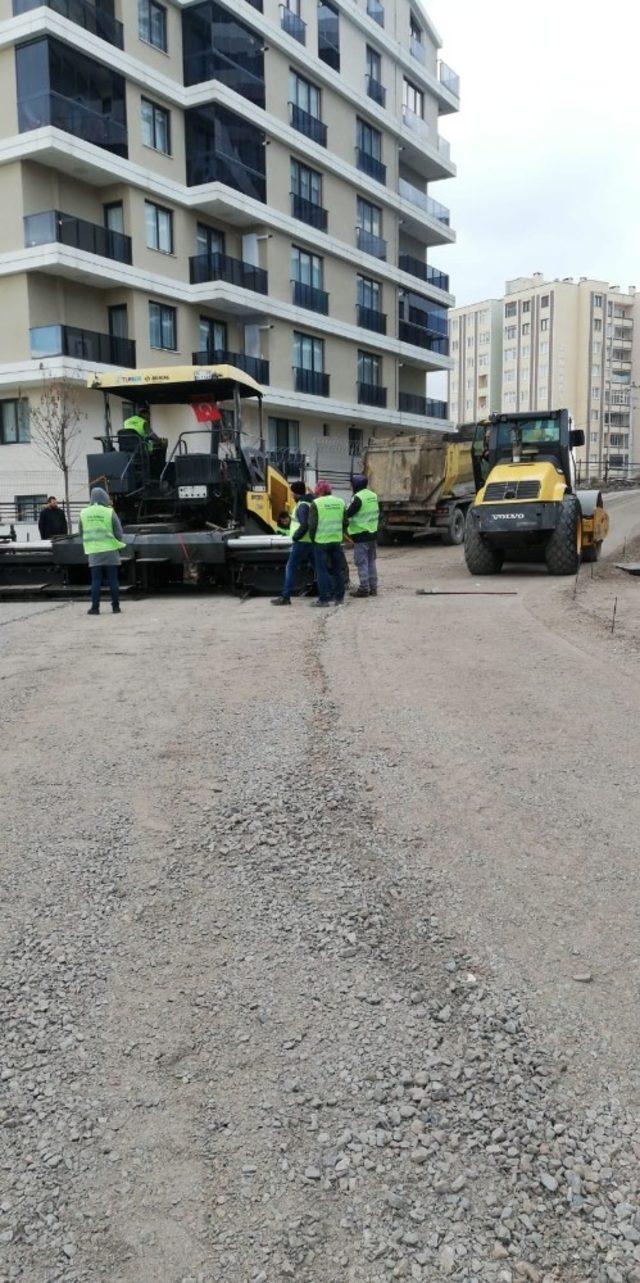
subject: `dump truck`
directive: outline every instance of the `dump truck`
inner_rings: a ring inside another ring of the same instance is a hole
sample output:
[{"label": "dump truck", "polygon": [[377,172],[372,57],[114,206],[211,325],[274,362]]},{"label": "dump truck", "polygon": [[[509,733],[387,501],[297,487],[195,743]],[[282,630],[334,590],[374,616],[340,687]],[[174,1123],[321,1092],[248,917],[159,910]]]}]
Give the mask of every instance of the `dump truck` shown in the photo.
[{"label": "dump truck", "polygon": [[610,524],[599,490],[577,490],[574,449],[584,444],[584,431],[572,428],[567,409],[551,411],[493,415],[476,425],[472,447],[472,458],[477,495],[467,517],[464,542],[466,564],[472,575],[499,574],[505,561],[543,562],[551,575],[575,575],[582,561],[597,561]]},{"label": "dump truck", "polygon": [[408,435],[399,434],[372,440],[365,455],[364,468],[370,487],[378,494],[380,505],[380,542],[411,541],[416,535],[437,532],[446,545],[462,544],[464,537],[466,514],[475,494],[471,456],[471,431],[465,427],[460,433]]}]

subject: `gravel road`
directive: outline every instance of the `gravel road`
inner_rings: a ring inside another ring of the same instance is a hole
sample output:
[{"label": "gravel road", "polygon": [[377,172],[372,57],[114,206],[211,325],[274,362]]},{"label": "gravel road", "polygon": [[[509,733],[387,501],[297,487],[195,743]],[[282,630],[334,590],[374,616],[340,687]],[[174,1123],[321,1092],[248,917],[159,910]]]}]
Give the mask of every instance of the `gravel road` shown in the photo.
[{"label": "gravel road", "polygon": [[[473,582],[459,552],[434,545],[383,554],[380,598],[325,612],[213,598],[125,602],[122,616],[89,619],[78,602],[0,606],[2,921],[0,1283],[385,1283],[402,1278],[425,1283],[640,1283],[638,951],[638,584],[604,562],[575,585],[531,570]],[[610,501],[620,539],[640,530],[640,497],[624,494]],[[481,590],[489,586],[516,596],[416,596],[416,589]],[[609,606],[617,595],[620,626],[610,633]]]}]

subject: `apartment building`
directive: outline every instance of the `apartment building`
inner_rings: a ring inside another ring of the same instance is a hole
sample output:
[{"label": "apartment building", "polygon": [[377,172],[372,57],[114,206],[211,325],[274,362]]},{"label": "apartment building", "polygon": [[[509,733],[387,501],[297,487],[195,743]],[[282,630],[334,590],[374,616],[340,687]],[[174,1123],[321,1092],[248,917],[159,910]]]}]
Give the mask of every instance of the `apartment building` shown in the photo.
[{"label": "apartment building", "polygon": [[449,403],[451,420],[456,424],[474,421],[500,409],[501,401],[503,340],[503,309],[501,301],[494,299],[456,309],[450,313],[450,349],[452,368],[449,377]]},{"label": "apartment building", "polygon": [[[489,398],[489,410],[524,411],[568,407],[575,425],[585,431],[585,446],[577,453],[582,475],[602,476],[610,472],[625,475],[640,470],[639,446],[634,446],[633,422],[640,362],[639,299],[633,286],[626,290],[589,278],[550,280],[538,273],[506,282],[504,299],[453,310],[449,319],[454,367],[450,376],[452,418],[458,422],[481,415],[476,376],[479,361],[485,354],[489,325],[481,329],[475,317],[489,313],[492,319],[491,344],[501,348],[500,375]],[[459,394],[464,375],[464,398]]]},{"label": "apartment building", "polygon": [[[376,431],[440,429],[447,420],[447,403],[429,397],[428,377],[449,368],[447,312],[452,303],[447,274],[431,263],[431,254],[454,240],[448,209],[431,195],[430,184],[455,175],[448,144],[439,131],[439,118],[459,109],[459,84],[454,72],[438,59],[439,37],[419,0],[202,0],[0,0],[0,503],[18,499],[25,513],[60,482],[31,439],[30,409],[41,394],[43,377],[64,378],[80,388],[83,440],[73,477],[74,496],[85,493],[84,449],[102,429],[102,400],[84,389],[88,374],[101,369],[231,361],[264,385],[267,446],[293,470],[300,454],[320,468],[347,477],[350,459]],[[185,421],[158,409],[152,427],[172,440]],[[248,414],[247,433],[257,440],[257,421]]]}]

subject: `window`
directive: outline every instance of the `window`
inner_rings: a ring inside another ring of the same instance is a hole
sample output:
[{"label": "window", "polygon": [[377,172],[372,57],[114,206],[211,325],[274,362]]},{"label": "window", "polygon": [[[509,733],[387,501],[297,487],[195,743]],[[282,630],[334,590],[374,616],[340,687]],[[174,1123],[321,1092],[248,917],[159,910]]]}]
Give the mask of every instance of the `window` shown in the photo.
[{"label": "window", "polygon": [[321,98],[320,89],[309,81],[294,71],[290,69],[289,82],[289,97],[292,104],[318,120],[321,120]]},{"label": "window", "polygon": [[540,330],[544,332],[548,330],[549,324],[548,318],[543,318],[540,322]]},{"label": "window", "polygon": [[368,232],[376,237],[380,237],[382,233],[382,210],[359,196],[357,199],[357,225],[363,230]]},{"label": "window", "polygon": [[366,50],[366,74],[371,80],[377,83],[381,83],[382,76],[381,63],[381,55],[371,47],[367,45]]},{"label": "window", "polygon": [[477,364],[479,368],[487,368],[489,364],[489,358],[488,354],[480,354],[478,358]]},{"label": "window", "polygon": [[358,455],[362,453],[363,447],[363,430],[352,426],[348,427],[348,442],[349,456]]},{"label": "window", "polygon": [[323,289],[323,259],[319,256],[300,249],[292,246],[291,268],[293,281],[310,286],[316,289]]},{"label": "window", "polygon": [[268,438],[268,447],[270,451],[292,450],[297,451],[299,447],[299,421],[276,417],[269,417],[267,426]]},{"label": "window", "polygon": [[593,299],[594,308],[601,309],[603,305],[603,298],[602,294],[594,294]]},{"label": "window", "polygon": [[521,326],[521,331],[523,335],[530,335],[530,323],[526,322]]},{"label": "window", "polygon": [[542,340],[539,345],[539,351],[541,355],[548,353],[549,349],[549,340]]},{"label": "window", "polygon": [[176,308],[155,302],[149,302],[149,321],[150,343],[151,347],[166,350],[176,351],[177,347],[177,341]]},{"label": "window", "polygon": [[467,358],[466,363],[466,367],[469,368],[473,368],[475,364],[475,360],[473,356]]},{"label": "window", "polygon": [[411,82],[405,79],[403,82],[403,106],[409,111],[422,119],[424,115],[424,95],[422,90],[417,87]]},{"label": "window", "polygon": [[318,373],[324,372],[324,341],[303,333],[294,331],[293,339],[294,343],[294,366],[299,369],[309,370]]},{"label": "window", "polygon": [[479,333],[478,343],[482,345],[485,344],[489,344],[491,340],[491,335],[489,331]]},{"label": "window", "polygon": [[172,220],[173,216],[170,210],[146,200],[145,209],[146,243],[148,248],[168,254],[173,254],[173,225]]},{"label": "window", "polygon": [[549,295],[541,296],[540,304],[541,308],[549,308]]},{"label": "window", "polygon": [[227,346],[227,328],[226,324],[209,317],[199,316],[199,351],[205,353],[226,352]]},{"label": "window", "polygon": [[124,339],[128,338],[128,311],[126,303],[125,304],[112,305],[108,309],[108,319],[109,333],[111,337]]},{"label": "window", "polygon": [[320,173],[304,165],[297,160],[291,159],[291,174],[292,194],[313,204],[320,206],[322,202],[322,177]]},{"label": "window", "polygon": [[466,345],[468,349],[470,349],[474,347],[474,340],[473,336],[469,336],[466,341]]},{"label": "window", "polygon": [[540,363],[538,372],[538,376],[541,381],[544,380],[548,377],[548,363]]},{"label": "window", "polygon": [[357,118],[356,144],[359,151],[378,161],[381,161],[382,151],[382,136],[381,132],[361,119]]},{"label": "window", "polygon": [[516,376],[516,371],[513,369],[509,369],[504,372],[504,381],[507,383],[511,382],[515,382]]},{"label": "window", "polygon": [[[600,411],[596,408],[591,410],[591,417],[593,421],[598,421],[600,417]],[[597,438],[597,434],[593,434],[596,436]]]},{"label": "window", "polygon": [[516,338],[517,332],[517,327],[513,325],[505,327],[505,336],[507,340],[512,340]]},{"label": "window", "polygon": [[15,517],[17,521],[25,521],[36,522],[38,518],[39,512],[47,500],[47,494],[33,494],[31,495],[24,495],[14,496]]},{"label": "window", "polygon": [[517,313],[517,305],[515,302],[511,302],[505,305],[504,312],[505,317],[514,317]]},{"label": "window", "polygon": [[423,33],[421,25],[415,15],[411,12],[410,19],[410,34],[411,40],[421,43]]},{"label": "window", "polygon": [[526,300],[522,302],[521,307],[522,313],[530,313],[530,300]]},{"label": "window", "polygon": [[103,205],[103,222],[106,229],[119,234],[124,234],[124,223],[123,206],[122,202],[113,202]]},{"label": "window", "polygon": [[457,352],[459,348],[459,341],[456,339],[451,341],[451,351],[453,352]]},{"label": "window", "polygon": [[376,311],[381,311],[381,286],[378,281],[359,275],[357,277],[357,300],[358,306]]},{"label": "window", "polygon": [[219,104],[214,103],[185,111],[185,135],[187,184],[191,186],[218,181],[264,203],[266,197],[265,158],[265,134],[247,120]]},{"label": "window", "polygon": [[318,57],[324,61],[336,71],[340,71],[340,46],[339,23],[339,11],[327,0],[319,0],[318,7]]},{"label": "window", "polygon": [[30,439],[29,403],[26,398],[0,401],[0,444],[4,445],[9,444],[28,443]]},{"label": "window", "polygon": [[507,362],[516,360],[517,356],[517,349],[514,347],[510,348],[505,348],[504,353],[504,361]]},{"label": "window", "polygon": [[167,12],[165,6],[154,0],[138,0],[138,16],[139,38],[144,41],[163,51],[167,52]]},{"label": "window", "polygon": [[602,332],[602,319],[598,318],[594,318],[593,327],[595,332]]},{"label": "window", "polygon": [[224,254],[225,248],[225,238],[223,232],[202,223],[198,223],[196,235],[196,254],[203,255]]},{"label": "window", "polygon": [[522,344],[521,349],[521,356],[523,360],[528,360],[530,353],[530,344]]},{"label": "window", "polygon": [[508,391],[504,396],[504,402],[505,406],[514,406],[516,403],[516,395],[515,391]]},{"label": "window", "polygon": [[381,386],[382,376],[382,357],[360,350],[358,353],[357,366],[359,383],[377,387]]},{"label": "window", "polygon": [[[128,149],[125,95],[125,78],[55,38],[41,38],[22,45],[15,50],[19,130],[23,132],[46,126],[54,126],[122,157],[127,157]],[[80,12],[90,14],[90,7],[56,4],[57,13],[73,12],[74,18]],[[16,12],[22,12],[25,6],[16,4]]]},{"label": "window", "polygon": [[165,154],[170,154],[170,112],[164,108],[143,97],[141,103],[142,141],[146,145]]},{"label": "window", "polygon": [[596,400],[600,400],[600,394],[601,390],[599,386],[592,386],[591,393],[592,399]]}]

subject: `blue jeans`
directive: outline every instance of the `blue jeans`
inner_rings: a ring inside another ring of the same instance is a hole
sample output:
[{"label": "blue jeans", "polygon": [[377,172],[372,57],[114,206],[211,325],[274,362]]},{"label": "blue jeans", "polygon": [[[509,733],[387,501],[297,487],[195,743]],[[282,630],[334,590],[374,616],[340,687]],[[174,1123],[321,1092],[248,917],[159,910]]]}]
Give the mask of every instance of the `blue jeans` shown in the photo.
[{"label": "blue jeans", "polygon": [[340,603],[344,599],[345,587],[341,542],[330,544],[314,544],[316,575],[320,601],[327,602],[333,598]]},{"label": "blue jeans", "polygon": [[286,567],[283,591],[282,595],[287,598],[291,597],[296,587],[299,572],[309,565],[313,565],[313,546],[310,542],[293,541]]},{"label": "blue jeans", "polygon": [[119,592],[118,565],[91,566],[91,605],[93,610],[99,610],[101,586],[104,574],[109,586],[112,607],[119,606]]}]

